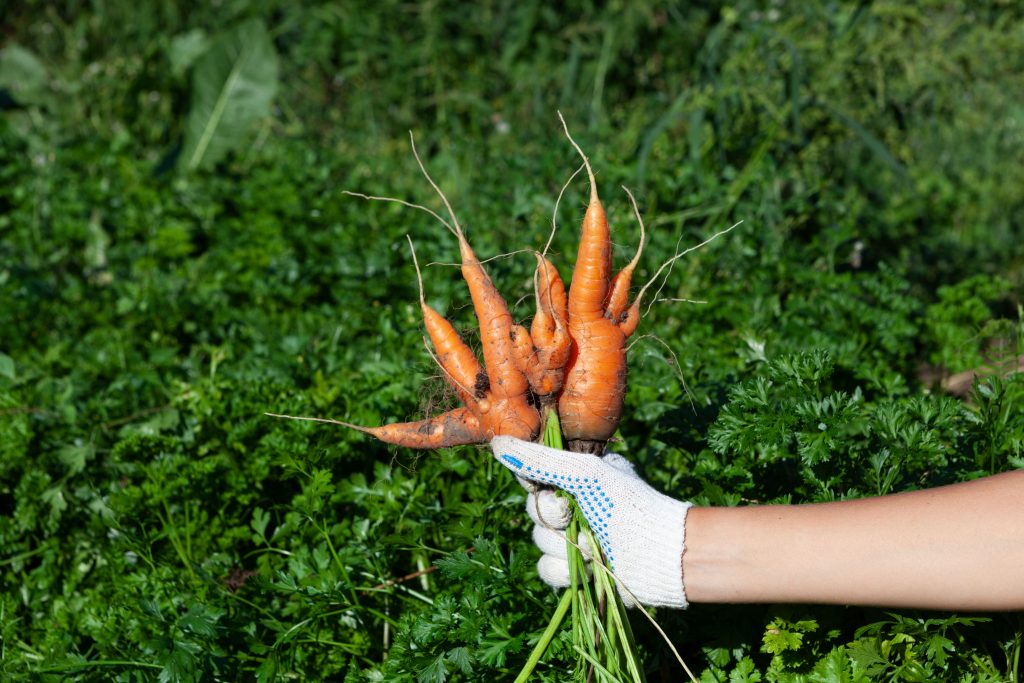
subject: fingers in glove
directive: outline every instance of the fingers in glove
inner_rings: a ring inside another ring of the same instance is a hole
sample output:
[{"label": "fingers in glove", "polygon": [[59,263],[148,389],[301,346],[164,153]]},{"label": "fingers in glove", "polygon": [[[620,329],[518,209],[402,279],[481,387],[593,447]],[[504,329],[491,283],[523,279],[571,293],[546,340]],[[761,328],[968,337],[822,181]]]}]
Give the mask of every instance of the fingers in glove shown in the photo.
[{"label": "fingers in glove", "polygon": [[543,555],[537,563],[537,568],[538,574],[543,581],[552,587],[561,588],[568,587],[570,584],[569,567],[566,559],[561,559],[547,555]]},{"label": "fingers in glove", "polygon": [[[535,526],[532,533],[534,542],[542,553],[561,560],[567,563],[568,553],[566,534],[561,531],[557,531],[539,526]],[[577,540],[577,544],[585,559],[589,561],[593,556],[590,544],[586,536],[580,535]]]},{"label": "fingers in glove", "polygon": [[563,530],[567,527],[571,517],[571,511],[569,500],[563,496],[559,495],[552,489],[540,489],[534,493],[530,493],[527,497],[527,511],[534,523],[540,526],[552,528],[558,530]]},{"label": "fingers in glove", "polygon": [[566,562],[567,558],[566,538],[564,532],[556,531],[538,525],[533,528],[532,536],[533,540],[536,545],[544,555],[548,555]]},{"label": "fingers in glove", "polygon": [[540,486],[535,482],[525,478],[517,475],[516,478],[519,483],[528,493],[533,493],[539,490]]}]

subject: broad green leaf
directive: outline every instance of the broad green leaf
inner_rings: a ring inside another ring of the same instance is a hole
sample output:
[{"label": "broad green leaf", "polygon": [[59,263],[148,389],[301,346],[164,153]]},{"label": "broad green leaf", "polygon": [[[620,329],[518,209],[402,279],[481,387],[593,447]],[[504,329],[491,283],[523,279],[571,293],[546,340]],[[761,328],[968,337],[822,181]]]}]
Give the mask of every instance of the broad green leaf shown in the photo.
[{"label": "broad green leaf", "polygon": [[811,680],[817,683],[851,683],[866,680],[860,671],[856,670],[851,660],[843,649],[837,647],[817,663],[811,675]]},{"label": "broad green leaf", "polygon": [[418,683],[444,683],[447,678],[447,673],[445,665],[445,655],[441,654],[436,657],[425,667],[418,672],[417,679]]},{"label": "broad green leaf", "polygon": [[176,77],[181,78],[202,54],[210,48],[211,40],[204,30],[197,28],[175,36],[171,41],[168,51],[168,59],[171,65],[172,74]]},{"label": "broad green leaf", "polygon": [[163,654],[158,660],[163,666],[158,678],[161,683],[175,683],[195,680],[196,662],[194,647],[189,647],[188,643],[176,639],[172,644],[170,649]]},{"label": "broad green leaf", "polygon": [[256,532],[261,539],[265,540],[265,534],[267,526],[270,520],[270,514],[258,506],[253,510],[253,517],[250,525]]},{"label": "broad green leaf", "polygon": [[0,88],[9,89],[20,104],[27,105],[42,104],[46,99],[49,76],[45,65],[29,50],[17,44],[12,43],[0,50]]},{"label": "broad green leaf", "polygon": [[95,446],[91,443],[85,443],[80,445],[69,445],[64,447],[58,451],[58,456],[60,460],[67,468],[69,474],[77,474],[83,471],[87,462],[93,458],[95,454]]},{"label": "broad green leaf", "polygon": [[65,498],[63,489],[57,485],[46,490],[41,496],[42,500],[50,506],[49,519],[52,524],[56,524],[59,520],[62,514],[67,509],[68,504]]},{"label": "broad green leaf", "polygon": [[211,637],[216,634],[216,630],[217,622],[221,615],[220,611],[211,611],[201,604],[193,604],[185,615],[180,618],[178,623],[184,629],[198,635]]},{"label": "broad green leaf", "polygon": [[457,647],[448,651],[447,658],[449,662],[459,668],[462,673],[468,674],[472,673],[472,657],[467,647]]},{"label": "broad green leaf", "polygon": [[734,669],[730,672],[729,679],[729,683],[759,683],[762,679],[761,673],[757,670],[753,661],[749,657],[745,657],[739,661]]},{"label": "broad green leaf", "polygon": [[209,50],[195,63],[192,81],[192,100],[185,131],[185,141],[179,162],[189,170],[211,166],[244,143],[253,124],[270,113],[270,106],[278,86],[278,58],[269,34],[261,21],[245,22],[219,36]]},{"label": "broad green leaf", "polygon": [[8,378],[12,380],[15,379],[15,365],[13,359],[9,356],[1,352],[0,353],[0,375]]}]

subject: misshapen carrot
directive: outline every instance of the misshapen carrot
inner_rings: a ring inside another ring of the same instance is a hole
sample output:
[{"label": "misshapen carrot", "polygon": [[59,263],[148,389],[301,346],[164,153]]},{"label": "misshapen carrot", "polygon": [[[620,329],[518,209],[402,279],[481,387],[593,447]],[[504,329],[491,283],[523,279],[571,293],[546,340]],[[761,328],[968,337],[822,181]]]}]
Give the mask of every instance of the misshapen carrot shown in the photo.
[{"label": "misshapen carrot", "polygon": [[629,319],[626,307],[632,274],[640,253],[615,277],[611,276],[611,243],[608,222],[597,192],[596,181],[587,157],[571,137],[563,119],[566,135],[584,161],[590,182],[590,200],[583,222],[578,254],[568,298],[569,330],[573,343],[564,386],[558,405],[563,433],[570,449],[580,452],[600,453],[617,428],[622,414],[627,375],[625,340],[637,328],[633,320],[625,327],[619,324]]},{"label": "misshapen carrot", "polygon": [[565,368],[571,348],[571,340],[567,325],[567,302],[565,288],[556,268],[545,256],[537,254],[538,263],[535,275],[536,313],[529,331],[519,324],[512,329],[513,356],[519,369],[525,374],[542,407],[553,405],[564,382]]},{"label": "misshapen carrot", "polygon": [[420,305],[426,330],[436,352],[436,359],[463,403],[478,415],[480,408],[479,401],[484,400],[486,396],[487,377],[474,353],[463,341],[449,321],[426,303],[421,276],[412,240],[407,236],[418,280],[420,296]]},{"label": "misshapen carrot", "polygon": [[429,208],[398,199],[347,192],[367,199],[395,202],[428,212],[447,227],[458,240],[462,274],[467,283],[479,323],[484,359],[483,365],[449,322],[426,303],[418,264],[412,251],[420,288],[420,305],[426,330],[436,352],[436,360],[465,406],[429,419],[370,428],[331,420],[317,420],[349,426],[392,443],[414,448],[434,448],[487,441],[499,434],[530,440],[537,436],[542,418],[539,410],[556,404],[566,444],[573,451],[599,453],[616,430],[622,415],[627,376],[626,341],[639,326],[641,300],[663,270],[681,257],[736,227],[739,223],[668,259],[629,304],[631,282],[645,243],[644,227],[633,195],[626,189],[641,230],[640,244],[632,260],[613,277],[610,228],[598,194],[595,176],[586,155],[573,139],[560,114],[565,134],[584,162],[559,192],[559,199],[580,170],[587,169],[590,191],[571,288],[568,294],[556,268],[543,254],[539,254],[535,282],[537,312],[529,329],[514,323],[509,309],[468,242],[448,200],[426,170],[412,140],[412,151],[423,174],[442,200],[451,219],[451,224]]},{"label": "misshapen carrot", "polygon": [[461,272],[468,285],[479,323],[484,359],[483,366],[446,319],[426,303],[414,248],[412,252],[420,291],[420,305],[428,335],[436,351],[436,360],[465,406],[426,420],[372,428],[337,422],[375,436],[387,442],[412,448],[437,448],[443,446],[485,442],[497,435],[506,435],[528,440],[535,438],[540,428],[540,414],[533,404],[527,378],[515,363],[512,338],[513,320],[506,304],[469,244],[447,198],[430,176],[420,158],[410,133],[413,154],[423,174],[442,200],[451,218],[451,225],[431,209],[398,199],[346,192],[365,199],[395,202],[425,211],[445,225],[458,239],[461,259]]},{"label": "misshapen carrot", "polygon": [[342,425],[371,435],[385,442],[410,448],[425,449],[433,449],[461,445],[480,443],[489,439],[476,415],[469,407],[460,407],[430,418],[413,422],[395,423],[374,427],[367,427],[339,421],[323,420],[319,421]]},{"label": "misshapen carrot", "polygon": [[410,136],[414,156],[423,174],[442,200],[452,221],[450,228],[459,242],[462,275],[468,286],[478,320],[488,385],[485,395],[486,403],[480,402],[480,421],[488,438],[495,435],[507,435],[529,440],[536,436],[540,428],[540,415],[530,401],[528,380],[513,360],[512,341],[513,319],[505,302],[470,246],[447,198],[430,176],[417,153],[414,142]]}]

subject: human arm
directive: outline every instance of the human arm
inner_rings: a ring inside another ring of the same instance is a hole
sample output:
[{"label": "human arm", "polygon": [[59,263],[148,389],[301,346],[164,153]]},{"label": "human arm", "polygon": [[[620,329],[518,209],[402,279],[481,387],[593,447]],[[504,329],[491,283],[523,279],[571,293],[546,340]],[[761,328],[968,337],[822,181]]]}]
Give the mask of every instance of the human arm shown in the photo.
[{"label": "human arm", "polygon": [[[580,471],[599,472],[602,480],[613,482],[618,495],[641,501],[635,505],[621,505],[609,525],[626,540],[643,536],[643,545],[621,543],[613,570],[644,586],[651,556],[679,572],[678,597],[659,598],[658,604],[684,606],[687,602],[786,602],[876,605],[969,610],[1011,610],[1024,608],[1024,472],[1012,472],[962,484],[874,498],[819,504],[680,509],[671,514],[650,511],[665,498],[631,472],[604,465],[591,456],[566,453],[499,437],[493,443],[496,457],[512,452],[516,462],[545,463],[545,468],[564,476]],[[546,556],[538,565],[545,580],[557,586],[566,574],[553,569],[564,556],[564,540],[558,536],[558,498],[541,490],[531,497],[540,507],[550,510],[534,534]],[[521,476],[531,475],[506,460],[502,461]],[[674,524],[685,525],[675,534]]]},{"label": "human arm", "polygon": [[818,504],[706,508],[690,509],[686,525],[687,549],[682,558],[682,572],[690,602],[764,603],[775,602],[846,604],[962,610],[1024,610],[1024,471],[1015,471],[964,483],[879,497]]}]

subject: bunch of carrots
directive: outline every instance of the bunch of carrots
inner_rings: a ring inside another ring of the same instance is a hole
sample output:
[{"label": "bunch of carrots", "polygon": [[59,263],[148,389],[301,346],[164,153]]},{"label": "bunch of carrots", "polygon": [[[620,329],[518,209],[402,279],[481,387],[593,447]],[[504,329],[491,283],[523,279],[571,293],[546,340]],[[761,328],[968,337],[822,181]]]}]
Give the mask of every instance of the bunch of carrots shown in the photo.
[{"label": "bunch of carrots", "polygon": [[463,406],[424,420],[373,427],[351,426],[389,443],[411,448],[428,449],[489,442],[494,435],[507,435],[527,440],[538,439],[546,413],[557,410],[565,443],[570,450],[600,455],[618,426],[622,414],[627,375],[626,341],[638,327],[641,295],[629,304],[631,280],[644,245],[641,221],[641,244],[634,259],[613,276],[610,230],[588,159],[566,130],[566,135],[582,158],[590,180],[590,201],[584,217],[577,259],[568,293],[556,266],[542,254],[537,254],[535,285],[536,312],[529,329],[515,323],[507,305],[468,242],[450,205],[417,156],[421,169],[445,205],[452,222],[443,221],[459,242],[462,275],[467,283],[479,324],[483,358],[482,366],[472,349],[461,339],[452,324],[425,302],[421,287],[420,304],[426,328],[440,366]]},{"label": "bunch of carrots", "polygon": [[[349,193],[366,199],[392,201],[426,211],[446,226],[459,242],[462,275],[468,286],[479,324],[483,364],[449,321],[426,303],[415,250],[411,252],[420,284],[420,307],[437,362],[463,405],[425,420],[368,427],[321,419],[357,429],[386,442],[411,448],[428,449],[489,442],[495,435],[507,435],[581,453],[601,455],[621,420],[627,381],[626,342],[638,327],[643,295],[665,268],[687,253],[732,229],[735,225],[668,259],[630,303],[631,281],[646,239],[643,224],[634,196],[625,188],[640,227],[640,243],[633,260],[613,274],[610,230],[590,163],[562,120],[566,136],[581,158],[589,179],[590,197],[583,221],[577,259],[568,291],[555,265],[543,254],[538,254],[534,280],[536,312],[529,329],[515,323],[507,305],[468,242],[448,200],[426,170],[412,140],[412,150],[422,172],[445,205],[450,222],[428,208],[397,199]],[[568,612],[572,614],[574,647],[579,655],[577,672],[587,669],[587,679],[643,681],[624,606],[611,573],[600,555],[600,545],[573,501],[573,515],[567,538],[572,585],[563,595],[553,617],[516,681],[527,680]],[[581,546],[584,538],[598,556],[593,558],[600,571],[589,571]]]}]

